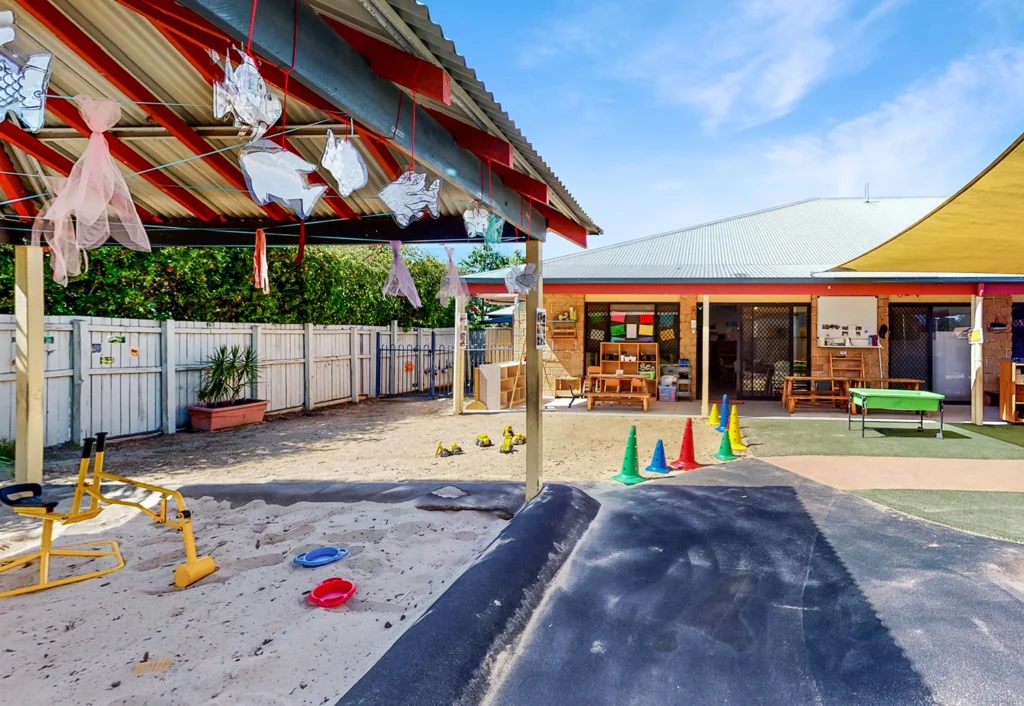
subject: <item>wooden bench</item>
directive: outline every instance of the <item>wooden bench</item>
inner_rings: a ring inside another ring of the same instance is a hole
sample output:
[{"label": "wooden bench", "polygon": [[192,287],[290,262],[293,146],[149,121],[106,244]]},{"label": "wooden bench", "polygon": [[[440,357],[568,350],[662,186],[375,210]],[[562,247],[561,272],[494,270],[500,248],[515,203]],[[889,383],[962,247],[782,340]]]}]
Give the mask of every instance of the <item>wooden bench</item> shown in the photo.
[{"label": "wooden bench", "polygon": [[[820,406],[837,406],[845,409],[848,402],[847,386],[850,381],[843,378],[836,378],[801,376],[786,376],[782,402],[788,413],[793,414],[797,405]],[[808,390],[794,390],[794,382],[807,383]],[[817,387],[826,383],[828,387]]]},{"label": "wooden bench", "polygon": [[617,403],[621,402],[630,403],[637,401],[641,402],[644,412],[649,411],[649,403],[651,396],[649,393],[615,392],[602,391],[604,392],[591,392],[587,394],[587,409],[592,410],[595,403],[603,401],[613,402]]}]

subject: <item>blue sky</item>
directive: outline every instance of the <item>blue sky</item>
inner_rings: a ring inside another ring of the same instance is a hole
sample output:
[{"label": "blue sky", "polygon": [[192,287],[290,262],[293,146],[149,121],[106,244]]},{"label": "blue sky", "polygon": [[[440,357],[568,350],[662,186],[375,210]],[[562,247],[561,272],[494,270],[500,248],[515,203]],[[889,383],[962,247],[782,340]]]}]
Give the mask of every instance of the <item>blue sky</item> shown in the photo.
[{"label": "blue sky", "polygon": [[[1024,0],[486,0],[429,0],[430,13],[577,200],[605,232],[591,246],[604,245],[815,196],[860,196],[869,182],[872,196],[945,196],[955,191],[991,161],[1024,130]],[[546,258],[574,251],[576,247],[554,236],[545,248]]]}]

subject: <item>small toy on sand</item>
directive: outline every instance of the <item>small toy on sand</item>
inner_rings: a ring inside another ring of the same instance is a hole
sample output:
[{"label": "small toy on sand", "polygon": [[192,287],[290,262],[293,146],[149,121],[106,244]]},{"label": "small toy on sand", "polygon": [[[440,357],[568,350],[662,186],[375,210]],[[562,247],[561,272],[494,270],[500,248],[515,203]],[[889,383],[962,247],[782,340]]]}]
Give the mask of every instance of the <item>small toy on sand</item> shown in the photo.
[{"label": "small toy on sand", "polygon": [[307,597],[310,602],[321,607],[330,608],[340,606],[350,599],[356,590],[356,584],[349,580],[338,577],[333,577],[325,580],[311,590]]},{"label": "small toy on sand", "polygon": [[330,546],[324,546],[298,555],[293,559],[293,563],[298,566],[309,567],[316,567],[323,566],[342,559],[348,556],[349,552],[347,549]]},{"label": "small toy on sand", "polygon": [[439,441],[435,451],[434,458],[446,458],[455,455],[459,455],[463,454],[463,450],[454,441],[449,448],[445,448],[442,442]]},{"label": "small toy on sand", "polygon": [[503,432],[503,436],[508,437],[508,436],[512,437],[512,444],[516,446],[525,445],[526,443],[526,437],[523,433],[516,434],[511,425],[505,425]]},{"label": "small toy on sand", "polygon": [[485,448],[493,446],[493,444],[490,440],[487,434],[479,434],[474,440],[476,445]]}]

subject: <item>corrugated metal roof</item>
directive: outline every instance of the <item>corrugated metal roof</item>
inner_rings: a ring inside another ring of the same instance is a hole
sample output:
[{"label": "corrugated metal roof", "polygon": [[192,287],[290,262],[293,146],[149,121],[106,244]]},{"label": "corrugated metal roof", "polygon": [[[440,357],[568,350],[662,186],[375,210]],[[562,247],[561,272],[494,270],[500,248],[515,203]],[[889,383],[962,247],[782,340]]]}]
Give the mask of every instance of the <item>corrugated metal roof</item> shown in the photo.
[{"label": "corrugated metal roof", "polygon": [[[878,245],[902,230],[941,203],[942,198],[873,198],[868,202],[861,198],[822,198],[807,200],[548,260],[544,264],[544,281],[646,281],[803,279],[812,277]],[[502,281],[504,271],[469,276],[470,281]]]}]

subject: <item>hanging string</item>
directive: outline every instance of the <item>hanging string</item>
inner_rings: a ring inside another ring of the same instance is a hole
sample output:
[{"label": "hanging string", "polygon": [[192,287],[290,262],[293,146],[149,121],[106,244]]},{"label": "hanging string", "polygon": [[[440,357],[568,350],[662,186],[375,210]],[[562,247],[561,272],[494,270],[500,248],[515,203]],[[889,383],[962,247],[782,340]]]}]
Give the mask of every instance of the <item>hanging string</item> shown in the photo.
[{"label": "hanging string", "polygon": [[295,68],[297,57],[298,24],[299,14],[299,0],[295,0],[294,5],[293,28],[293,47],[291,63],[290,67],[285,72],[285,76],[283,88],[284,96],[282,111],[282,125],[281,146],[285,147],[286,140],[284,131],[287,126],[287,112],[289,93],[290,74]]},{"label": "hanging string", "polygon": [[258,5],[258,0],[253,0],[252,5],[246,52],[249,56],[253,56],[251,50]]}]

